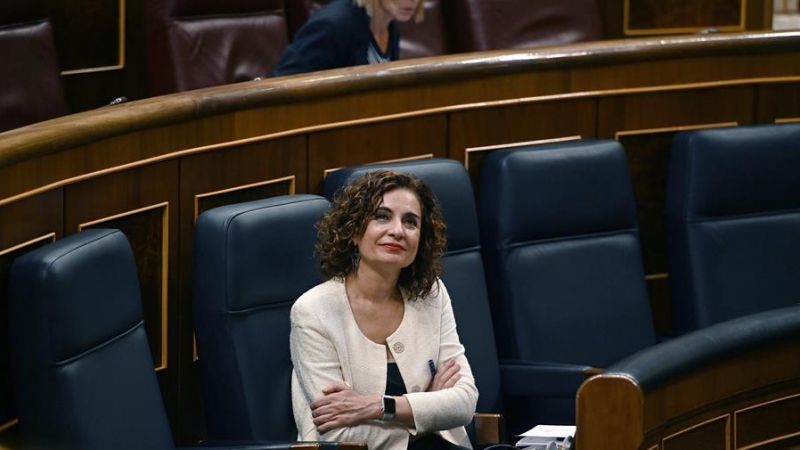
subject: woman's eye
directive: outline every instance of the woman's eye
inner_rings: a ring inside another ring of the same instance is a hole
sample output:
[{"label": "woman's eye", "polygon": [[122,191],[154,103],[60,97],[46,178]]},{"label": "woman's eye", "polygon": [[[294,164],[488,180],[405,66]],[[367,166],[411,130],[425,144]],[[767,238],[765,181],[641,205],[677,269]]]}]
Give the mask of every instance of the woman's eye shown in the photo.
[{"label": "woman's eye", "polygon": [[375,214],[375,220],[382,221],[390,220],[389,219],[389,215],[385,213],[380,212]]},{"label": "woman's eye", "polygon": [[405,224],[410,227],[416,228],[418,227],[418,223],[416,219],[412,218],[408,218],[404,220],[404,222]]}]

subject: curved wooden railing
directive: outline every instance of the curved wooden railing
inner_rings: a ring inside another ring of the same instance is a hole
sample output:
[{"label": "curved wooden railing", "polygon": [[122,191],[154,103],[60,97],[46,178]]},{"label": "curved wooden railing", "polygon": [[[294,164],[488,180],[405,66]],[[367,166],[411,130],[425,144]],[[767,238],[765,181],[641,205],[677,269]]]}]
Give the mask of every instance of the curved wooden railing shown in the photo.
[{"label": "curved wooden railing", "polygon": [[682,336],[642,351],[608,368],[607,372],[588,379],[579,390],[577,398],[577,447],[582,450],[608,449],[631,450],[797,448],[800,443],[800,422],[797,418],[800,411],[800,307],[792,307],[742,317]]},{"label": "curved wooden railing", "polygon": [[[628,153],[637,201],[644,255],[657,329],[664,332],[670,325],[662,212],[670,137],[681,129],[798,120],[800,116],[800,33],[796,32],[684,36],[591,43],[523,51],[500,51],[419,59],[242,83],[147,99],[63,117],[0,134],[0,283],[6,283],[9,263],[20,253],[87,227],[116,227],[125,230],[137,254],[147,328],[169,415],[181,443],[197,439],[200,407],[191,320],[191,262],[194,219],[201,211],[219,205],[280,194],[317,193],[326,172],[343,166],[404,158],[449,157],[467,164],[477,188],[481,157],[496,146],[519,142],[598,137],[620,140]],[[14,428],[7,365],[0,366],[0,428]],[[6,310],[1,298],[0,315]]]}]

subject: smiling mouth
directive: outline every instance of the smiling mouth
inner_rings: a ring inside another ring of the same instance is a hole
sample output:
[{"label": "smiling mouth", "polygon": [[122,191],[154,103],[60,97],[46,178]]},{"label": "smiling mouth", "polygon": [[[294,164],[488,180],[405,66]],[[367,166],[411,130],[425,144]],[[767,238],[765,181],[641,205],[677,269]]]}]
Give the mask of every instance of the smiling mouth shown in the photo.
[{"label": "smiling mouth", "polygon": [[382,246],[388,249],[393,250],[403,250],[405,249],[401,246],[394,244],[382,244]]}]

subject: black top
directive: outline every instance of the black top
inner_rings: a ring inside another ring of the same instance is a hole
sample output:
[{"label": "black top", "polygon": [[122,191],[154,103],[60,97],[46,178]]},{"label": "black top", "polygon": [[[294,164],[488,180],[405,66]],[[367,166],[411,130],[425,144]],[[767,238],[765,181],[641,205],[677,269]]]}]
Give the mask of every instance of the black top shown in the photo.
[{"label": "black top", "polygon": [[[367,64],[367,50],[373,38],[370,28],[370,20],[364,8],[354,5],[351,0],[334,0],[312,15],[309,19],[297,32],[292,43],[287,48],[273,73],[274,76],[280,76]],[[393,20],[389,25],[389,46],[386,53],[392,60],[398,60],[400,39],[397,22]]]},{"label": "black top", "polygon": [[389,362],[387,366],[387,379],[385,395],[396,396],[401,396],[407,393],[402,376],[395,362]]}]

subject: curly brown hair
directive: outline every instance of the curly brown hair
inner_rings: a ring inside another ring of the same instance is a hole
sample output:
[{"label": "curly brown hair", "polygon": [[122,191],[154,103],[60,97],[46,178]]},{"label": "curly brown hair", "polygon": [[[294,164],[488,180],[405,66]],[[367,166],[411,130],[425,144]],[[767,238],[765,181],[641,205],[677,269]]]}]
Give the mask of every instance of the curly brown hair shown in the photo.
[{"label": "curly brown hair", "polygon": [[317,224],[318,234],[316,249],[320,259],[320,270],[325,277],[343,279],[358,267],[352,263],[358,249],[352,239],[363,235],[369,222],[383,202],[384,193],[397,189],[407,189],[414,193],[419,200],[422,208],[422,217],[420,241],[417,254],[412,264],[402,269],[397,284],[411,300],[417,300],[429,294],[441,273],[441,258],[446,249],[446,227],[438,201],[430,188],[421,180],[413,175],[386,170],[374,170],[339,190],[335,196],[332,206],[323,216]]}]

